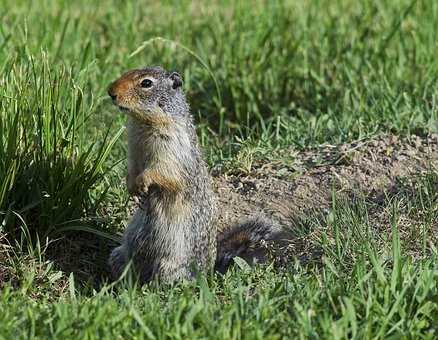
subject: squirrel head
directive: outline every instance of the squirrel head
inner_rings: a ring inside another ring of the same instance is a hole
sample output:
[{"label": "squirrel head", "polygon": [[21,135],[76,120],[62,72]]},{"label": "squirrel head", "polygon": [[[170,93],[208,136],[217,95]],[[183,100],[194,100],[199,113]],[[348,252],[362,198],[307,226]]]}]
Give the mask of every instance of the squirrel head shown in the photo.
[{"label": "squirrel head", "polygon": [[145,116],[154,114],[158,110],[162,113],[172,116],[185,115],[188,111],[188,107],[182,89],[182,77],[176,72],[169,72],[160,67],[149,67],[142,69],[137,69],[127,72],[111,84],[108,89],[108,94],[111,98],[114,104],[124,111],[136,118],[141,118]]}]

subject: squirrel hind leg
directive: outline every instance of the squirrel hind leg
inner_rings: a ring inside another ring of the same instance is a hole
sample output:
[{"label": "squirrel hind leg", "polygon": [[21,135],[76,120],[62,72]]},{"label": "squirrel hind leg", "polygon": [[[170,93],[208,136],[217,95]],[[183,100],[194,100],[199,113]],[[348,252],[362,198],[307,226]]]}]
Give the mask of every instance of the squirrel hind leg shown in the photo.
[{"label": "squirrel hind leg", "polygon": [[123,272],[127,263],[127,257],[126,252],[123,246],[119,246],[114,249],[113,250],[110,255],[108,262],[110,268],[111,280],[115,280],[119,279]]},{"label": "squirrel hind leg", "polygon": [[232,263],[233,258],[237,257],[241,257],[251,264],[267,261],[266,250],[261,245],[261,241],[268,241],[279,240],[284,237],[284,230],[273,221],[261,216],[256,216],[232,227],[219,235],[217,240],[218,248],[215,266],[215,269],[221,273],[225,273]]}]

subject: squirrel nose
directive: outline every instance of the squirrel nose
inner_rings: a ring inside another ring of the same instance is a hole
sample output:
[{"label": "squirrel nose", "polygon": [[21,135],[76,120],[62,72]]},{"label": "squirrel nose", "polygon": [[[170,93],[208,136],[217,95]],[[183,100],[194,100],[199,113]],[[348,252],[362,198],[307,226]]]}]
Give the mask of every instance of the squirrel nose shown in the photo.
[{"label": "squirrel nose", "polygon": [[115,100],[116,102],[117,96],[112,90],[112,88],[109,88],[108,90],[108,94],[114,102]]}]

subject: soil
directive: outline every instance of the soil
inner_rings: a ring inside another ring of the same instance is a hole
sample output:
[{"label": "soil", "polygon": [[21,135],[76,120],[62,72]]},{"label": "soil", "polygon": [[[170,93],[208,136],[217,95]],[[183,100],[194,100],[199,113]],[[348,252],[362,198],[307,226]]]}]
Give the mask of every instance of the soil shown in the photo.
[{"label": "soil", "polygon": [[363,196],[377,203],[389,194],[397,192],[406,186],[406,181],[412,180],[432,169],[438,169],[438,133],[423,137],[413,135],[404,139],[393,135],[384,135],[376,138],[338,146],[326,145],[299,153],[292,149],[279,151],[279,159],[291,159],[291,162],[267,163],[260,161],[253,165],[249,174],[214,174],[214,189],[219,199],[220,215],[219,228],[223,229],[243,217],[259,213],[273,217],[286,226],[292,226],[289,215],[295,212],[330,208],[333,193],[345,197]]},{"label": "soil", "polygon": [[[271,155],[270,159],[280,159],[280,162],[271,162],[257,161],[246,174],[235,172],[226,174],[214,173],[214,189],[219,199],[219,229],[223,230],[237,222],[256,214],[267,216],[280,224],[291,234],[286,245],[281,247],[266,244],[266,248],[276,264],[283,265],[293,261],[321,263],[322,250],[314,240],[320,238],[310,232],[304,237],[299,231],[306,228],[306,219],[310,216],[315,216],[323,222],[331,209],[334,196],[346,203],[359,199],[366,202],[370,222],[375,230],[383,239],[391,236],[391,222],[392,214],[384,200],[401,194],[411,198],[415,197],[416,183],[420,177],[428,172],[438,170],[438,134],[426,136],[412,136],[403,139],[393,135],[383,135],[375,138],[337,146],[325,145],[299,153],[293,149],[280,150],[278,155]],[[420,245],[416,237],[418,223],[405,207],[399,207],[399,218],[398,227],[400,236],[405,245],[405,252],[415,258],[421,257]],[[431,237],[425,241],[433,244],[438,244],[438,221],[432,225]],[[438,188],[433,188],[434,193],[438,193]]]}]

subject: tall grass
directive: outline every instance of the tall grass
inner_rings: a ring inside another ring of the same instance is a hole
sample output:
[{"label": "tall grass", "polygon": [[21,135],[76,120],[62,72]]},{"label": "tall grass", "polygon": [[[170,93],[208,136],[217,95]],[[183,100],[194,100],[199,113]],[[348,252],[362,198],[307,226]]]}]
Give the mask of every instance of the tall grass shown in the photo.
[{"label": "tall grass", "polygon": [[24,222],[33,234],[37,230],[41,237],[55,236],[57,230],[68,222],[94,213],[106,193],[103,191],[92,197],[91,189],[102,180],[104,163],[112,146],[120,133],[110,137],[107,133],[102,140],[88,141],[85,132],[92,108],[95,103],[92,96],[84,96],[84,84],[65,66],[53,68],[44,54],[34,57],[25,54],[19,61],[11,60],[10,67],[4,69],[1,80],[0,105],[2,113],[0,117],[0,140],[2,144],[0,151],[0,218],[2,230],[14,238],[20,231]]}]

